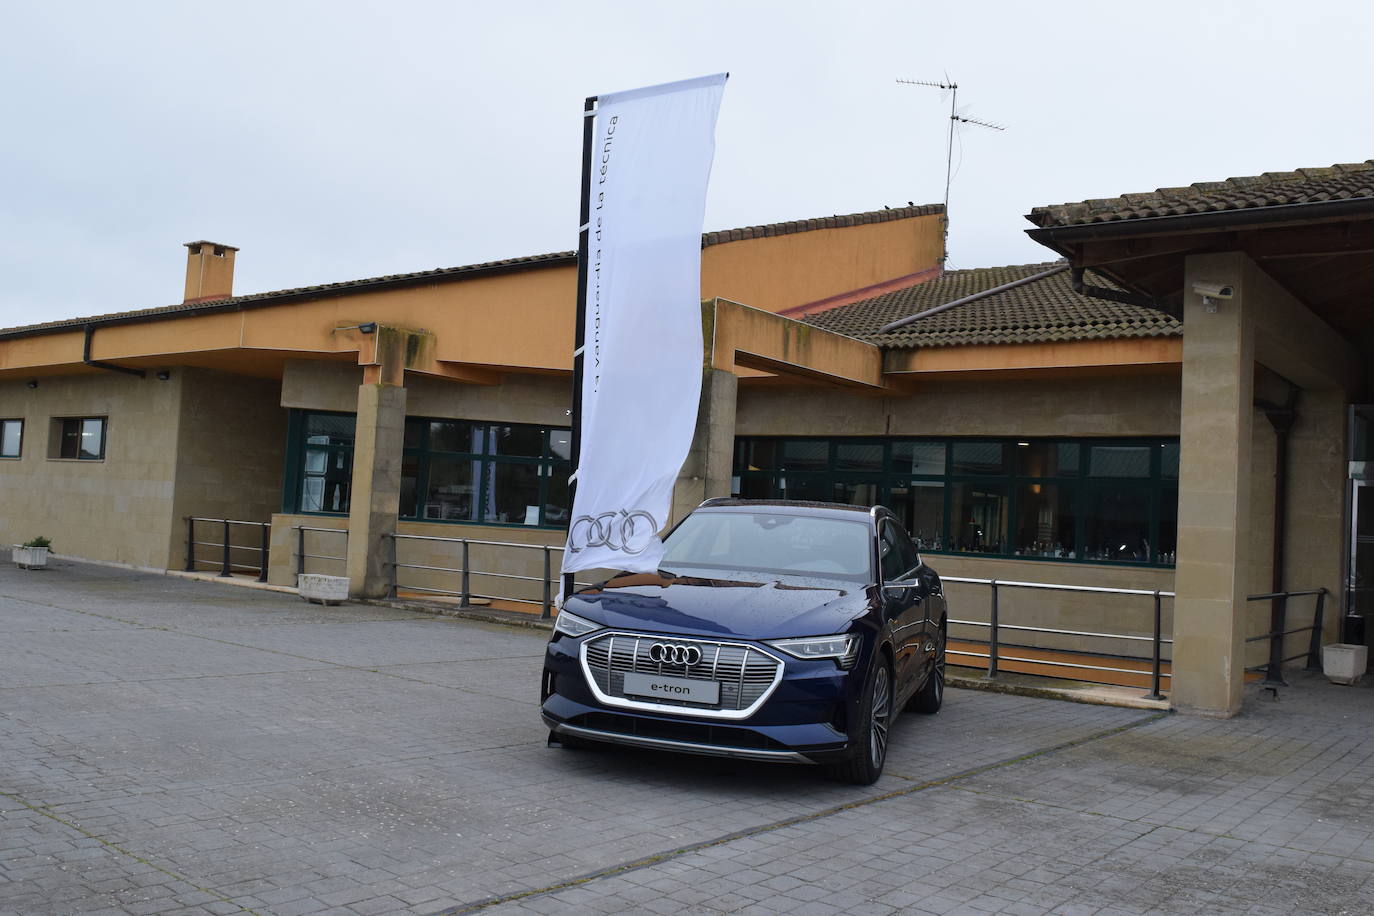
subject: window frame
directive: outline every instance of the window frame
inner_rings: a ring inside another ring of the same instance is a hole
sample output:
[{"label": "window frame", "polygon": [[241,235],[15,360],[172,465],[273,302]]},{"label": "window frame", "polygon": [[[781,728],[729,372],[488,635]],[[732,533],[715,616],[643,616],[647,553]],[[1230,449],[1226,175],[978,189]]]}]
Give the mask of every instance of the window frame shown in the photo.
[{"label": "window frame", "polygon": [[[570,432],[570,427],[448,417],[414,416],[406,415],[403,435],[402,466],[412,458],[415,463],[415,499],[413,511],[407,514],[405,506],[398,506],[398,521],[545,530],[567,530],[567,521],[550,521],[549,499],[556,475],[571,476],[571,462],[555,453],[555,434]],[[425,516],[431,467],[436,458],[471,462],[476,465],[472,487],[476,518],[433,518]],[[486,519],[487,490],[499,478],[494,476],[501,466],[533,467],[538,480],[539,524]],[[305,430],[309,417],[319,415],[356,417],[349,412],[292,409],[288,419],[288,438],[283,487],[283,512],[296,515],[346,517],[348,512],[302,510],[304,464],[306,451]],[[480,451],[457,451],[431,448],[432,423],[470,423],[480,434]],[[505,427],[540,431],[540,456],[492,454],[494,430]],[[327,450],[352,452],[355,446],[326,446]],[[419,433],[413,440],[410,435],[413,430]],[[570,519],[571,505],[565,509]]]},{"label": "window frame", "polygon": [[[78,415],[54,417],[50,418],[49,460],[60,461],[81,461],[88,462],[106,460],[109,425],[108,415]],[[87,456],[82,454],[81,441],[84,434],[84,425],[89,422],[100,422],[100,432],[98,454]],[[69,423],[78,423],[76,434],[76,453],[71,456],[63,455],[63,445],[66,437],[65,425]]]},{"label": "window frame", "polygon": [[[21,417],[12,417],[8,418],[0,418],[0,460],[21,460],[23,455],[25,432],[25,419]],[[18,439],[16,451],[12,454],[7,454],[3,452],[4,433],[5,427],[10,424],[18,424]]]},{"label": "window frame", "polygon": [[[778,483],[792,477],[803,478],[812,486],[832,494],[839,483],[874,483],[879,502],[902,518],[902,511],[893,505],[893,489],[911,489],[918,481],[938,484],[942,489],[943,513],[938,548],[931,542],[918,545],[919,553],[925,554],[1168,569],[1174,568],[1177,548],[1166,552],[1160,535],[1162,519],[1168,514],[1160,501],[1177,492],[1178,479],[1163,476],[1163,451],[1179,443],[1178,437],[933,437],[911,436],[871,437],[742,436],[736,438],[733,477],[736,491],[779,496],[785,491]],[[1124,487],[1146,491],[1146,518],[1150,555],[1147,560],[1098,560],[1082,556],[1086,543],[1087,512],[1091,495],[1104,487]],[[1052,485],[1062,489],[1073,512],[1074,556],[1048,556],[1016,552],[1024,548],[1016,543],[1022,500],[1020,488],[1034,484]],[[994,486],[1005,492],[1005,531],[1001,549],[987,552],[951,550],[954,491],[958,484]],[[1150,447],[1149,475],[1141,477],[1089,477],[1092,447]],[[1076,469],[1062,469],[1056,474],[1028,474],[1021,471],[1020,445],[1076,445],[1078,452]],[[1002,473],[954,473],[955,445],[1000,443],[1003,456]],[[917,473],[895,466],[894,453],[899,446],[906,444],[944,447],[944,461],[942,474]],[[824,469],[789,470],[784,464],[782,441],[808,440],[828,443],[829,459]],[[866,472],[839,468],[839,447],[852,444],[883,445],[882,471]],[[774,441],[778,467],[750,469],[743,462],[762,444]],[[1171,542],[1176,545],[1176,528]]]},{"label": "window frame", "polygon": [[[305,434],[309,417],[314,416],[354,417],[356,433],[356,414],[339,411],[292,409],[288,413],[287,445],[284,466],[283,497],[283,512],[298,515],[339,518],[348,516],[348,512],[320,511],[303,510],[301,506],[304,497],[305,461],[307,452],[312,449],[323,450],[332,457],[336,453],[345,452],[349,454],[350,472],[352,467],[352,455],[356,447],[356,437],[354,445],[312,445],[306,442]],[[349,500],[351,506],[352,493],[350,485]]]}]

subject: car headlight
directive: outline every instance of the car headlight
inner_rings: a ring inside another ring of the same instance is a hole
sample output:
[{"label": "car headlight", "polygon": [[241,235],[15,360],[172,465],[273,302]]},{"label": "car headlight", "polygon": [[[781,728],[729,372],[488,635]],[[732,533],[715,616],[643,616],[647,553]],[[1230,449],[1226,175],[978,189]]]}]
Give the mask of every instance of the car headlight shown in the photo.
[{"label": "car headlight", "polygon": [[861,641],[860,635],[856,633],[840,635],[769,641],[767,644],[797,658],[810,660],[829,658],[834,659],[838,667],[847,670],[853,666],[857,658]]},{"label": "car headlight", "polygon": [[578,637],[602,628],[603,626],[573,614],[565,610],[560,610],[554,625],[555,631],[572,637]]}]

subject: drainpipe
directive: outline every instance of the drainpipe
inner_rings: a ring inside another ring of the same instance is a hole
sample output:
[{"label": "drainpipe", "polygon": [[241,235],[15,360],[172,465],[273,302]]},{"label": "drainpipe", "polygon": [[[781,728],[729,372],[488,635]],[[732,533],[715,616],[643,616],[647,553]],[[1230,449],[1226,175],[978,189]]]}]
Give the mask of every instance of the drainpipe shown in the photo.
[{"label": "drainpipe", "polygon": [[92,340],[95,329],[95,324],[87,323],[84,327],[84,345],[82,362],[86,365],[94,368],[134,375],[141,378],[147,377],[145,370],[130,368],[91,359]]},{"label": "drainpipe", "polygon": [[[1271,594],[1283,592],[1285,585],[1284,567],[1286,555],[1286,503],[1288,484],[1288,460],[1290,432],[1296,419],[1296,406],[1300,389],[1290,383],[1287,399],[1282,406],[1257,399],[1256,404],[1264,413],[1275,432],[1275,497],[1271,570]],[[1280,672],[1283,655],[1283,636],[1271,640],[1269,672],[1265,683],[1284,684]],[[1280,633],[1286,629],[1286,599],[1282,597],[1272,598],[1270,632]]]}]

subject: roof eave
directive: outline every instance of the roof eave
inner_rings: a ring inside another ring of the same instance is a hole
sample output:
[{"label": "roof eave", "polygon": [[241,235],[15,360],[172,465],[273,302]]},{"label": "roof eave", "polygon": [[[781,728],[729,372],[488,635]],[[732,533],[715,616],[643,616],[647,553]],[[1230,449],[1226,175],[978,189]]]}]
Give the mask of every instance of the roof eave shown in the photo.
[{"label": "roof eave", "polygon": [[1072,259],[1071,244],[1105,239],[1214,231],[1221,228],[1232,229],[1307,223],[1346,218],[1374,218],[1374,197],[1326,201],[1313,201],[1253,208],[1220,210],[1178,215],[1124,219],[1060,226],[1053,226],[1025,230],[1030,238]]},{"label": "roof eave", "polygon": [[101,318],[75,319],[63,322],[0,331],[0,340],[14,339],[117,325],[156,322],[191,315],[200,316],[219,313],[239,311],[383,290],[428,285],[495,275],[566,266],[576,263],[576,254],[557,253],[541,259],[518,263],[485,265],[473,268],[459,268],[445,273],[379,278],[375,280],[350,282],[333,287],[310,288],[205,301],[184,309],[156,310]]}]

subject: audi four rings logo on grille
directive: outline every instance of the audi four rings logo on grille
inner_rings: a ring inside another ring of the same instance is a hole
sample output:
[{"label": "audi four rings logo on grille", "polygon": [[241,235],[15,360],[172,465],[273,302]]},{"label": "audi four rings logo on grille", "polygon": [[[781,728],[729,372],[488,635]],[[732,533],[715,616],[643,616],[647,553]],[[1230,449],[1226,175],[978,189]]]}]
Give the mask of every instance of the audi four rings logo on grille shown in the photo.
[{"label": "audi four rings logo on grille", "polygon": [[652,543],[659,526],[653,515],[644,510],[620,511],[604,512],[595,516],[585,515],[577,517],[569,528],[568,549],[574,554],[588,548],[602,547],[632,555],[642,553]]},{"label": "audi four rings logo on grille", "polygon": [[647,656],[654,662],[689,666],[698,664],[701,660],[702,653],[699,647],[692,645],[669,644],[656,642],[650,645]]}]

